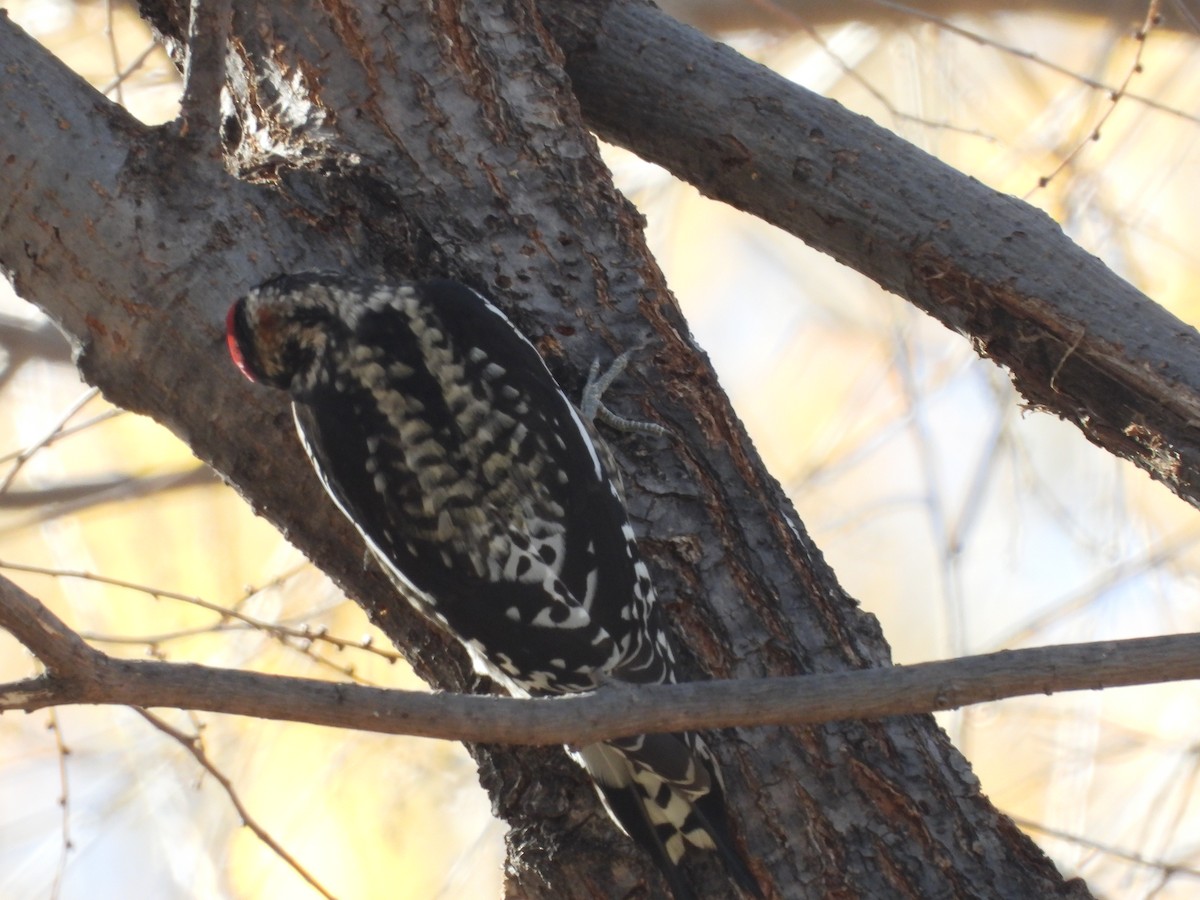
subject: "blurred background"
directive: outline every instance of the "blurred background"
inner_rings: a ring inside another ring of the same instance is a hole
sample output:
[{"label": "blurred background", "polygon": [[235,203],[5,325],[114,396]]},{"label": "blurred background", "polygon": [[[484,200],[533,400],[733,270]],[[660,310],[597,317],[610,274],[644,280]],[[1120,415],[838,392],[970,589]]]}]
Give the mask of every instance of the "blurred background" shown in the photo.
[{"label": "blurred background", "polygon": [[[1021,647],[1200,630],[1200,515],[1136,469],[1090,446],[1072,426],[1023,409],[1002,371],[976,357],[968,342],[784,233],[715,203],[624,151],[605,148],[618,184],[647,215],[652,248],[755,442],[849,592],[879,617],[899,663]],[[0,898],[317,898],[298,867],[338,898],[499,897],[504,834],[458,745],[169,711],[151,721],[128,709],[75,709],[0,718]],[[987,184],[1043,207],[1080,244],[1184,320],[1200,325],[1200,50],[1197,0],[1162,2],[1163,21],[1138,42],[1148,3],[856,3],[675,2],[669,6],[780,73],[863,114]],[[356,608],[158,425],[108,406],[77,379],[66,344],[38,313],[0,288],[0,574],[19,582],[106,652],[403,687],[420,685]],[[1200,687],[1180,684],[1006,701],[940,717],[995,803],[1041,844],[1066,874],[1083,877],[1100,897],[1186,898],[1200,893]],[[121,3],[9,2],[8,14],[90,82],[149,123],[176,116],[179,78],[132,9]],[[11,637],[0,633],[0,682],[32,675],[37,665]]]}]

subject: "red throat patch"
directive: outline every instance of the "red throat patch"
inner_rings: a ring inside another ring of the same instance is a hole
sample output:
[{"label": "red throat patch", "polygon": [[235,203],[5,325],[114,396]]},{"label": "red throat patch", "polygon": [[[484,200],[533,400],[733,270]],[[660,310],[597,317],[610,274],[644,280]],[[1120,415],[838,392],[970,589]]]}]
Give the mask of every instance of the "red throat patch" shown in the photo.
[{"label": "red throat patch", "polygon": [[231,305],[226,317],[226,342],[232,360],[245,377],[252,382],[256,380],[248,367],[236,333],[236,316],[241,300]]}]

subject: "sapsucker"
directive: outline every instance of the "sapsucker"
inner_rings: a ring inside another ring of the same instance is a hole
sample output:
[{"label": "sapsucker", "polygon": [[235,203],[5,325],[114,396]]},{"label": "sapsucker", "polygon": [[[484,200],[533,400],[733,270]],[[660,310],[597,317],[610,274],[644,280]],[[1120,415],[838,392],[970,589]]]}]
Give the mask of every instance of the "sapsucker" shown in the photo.
[{"label": "sapsucker", "polygon": [[[263,284],[229,308],[226,337],[233,359],[249,379],[290,393],[300,438],[329,494],[357,529],[400,591],[416,608],[463,643],[480,669],[520,697],[590,691],[608,679],[647,685],[675,681],[674,660],[649,576],[608,463],[610,456],[558,385],[534,347],[491,301],[451,280],[381,283],[323,273],[282,276]],[[680,900],[692,895],[676,870],[687,844],[718,850],[735,881],[755,897],[762,894],[728,837],[721,776],[715,759],[698,734],[651,734],[603,742],[570,751],[591,775],[612,818],[656,860]]]}]

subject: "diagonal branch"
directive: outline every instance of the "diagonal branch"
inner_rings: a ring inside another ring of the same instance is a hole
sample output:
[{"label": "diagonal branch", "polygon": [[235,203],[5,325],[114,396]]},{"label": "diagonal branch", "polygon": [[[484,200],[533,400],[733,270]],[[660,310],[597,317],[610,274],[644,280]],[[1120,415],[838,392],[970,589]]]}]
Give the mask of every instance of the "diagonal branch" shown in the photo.
[{"label": "diagonal branch", "polygon": [[106,664],[107,657],[87,644],[83,639],[37,599],[6,579],[0,578],[0,625],[31,651],[46,667],[49,677],[65,679],[80,675],[87,676]]},{"label": "diagonal branch", "polygon": [[535,700],[399,691],[178,663],[116,660],[90,648],[32,596],[0,578],[0,626],[8,629],[52,669],[44,676],[0,686],[0,712],[84,703],[191,709],[370,731],[453,740],[528,745],[589,743],[626,734],[757,725],[812,725],[826,722],[926,713],[1024,695],[1200,679],[1200,634],[1089,643],[1010,651],[911,666],[856,670],[824,675],[717,681],[603,690],[594,694],[561,699]]},{"label": "diagonal branch", "polygon": [[253,833],[255,837],[279,857],[317,892],[327,900],[337,900],[294,855],[288,852],[276,838],[250,813],[230,778],[208,757],[197,735],[190,735],[172,726],[166,721],[142,708],[135,708],[136,712],[152,726],[174,740],[187,751],[200,766],[211,775],[225,793],[238,815],[243,825]]},{"label": "diagonal branch", "polygon": [[1014,383],[1030,404],[1071,421],[1094,443],[1137,464],[1193,505],[1200,505],[1200,459],[1194,450],[1200,436],[1200,335],[1074,244],[1048,216],[1018,199],[1001,194],[941,162],[876,124],[796,85],[638,0],[540,0],[539,8],[561,47],[586,121],[602,137],[659,164],[707,194],[780,227],[867,276],[972,340],[979,352],[1009,369]]}]

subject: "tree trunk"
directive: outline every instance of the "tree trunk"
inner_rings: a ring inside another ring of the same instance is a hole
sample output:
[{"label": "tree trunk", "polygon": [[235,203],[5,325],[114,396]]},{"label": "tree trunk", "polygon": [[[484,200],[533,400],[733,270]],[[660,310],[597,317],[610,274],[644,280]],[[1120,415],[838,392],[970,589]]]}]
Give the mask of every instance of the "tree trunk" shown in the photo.
[{"label": "tree trunk", "polygon": [[[609,399],[617,409],[666,424],[674,437],[613,436],[635,522],[691,676],[747,677],[890,665],[878,624],[843,593],[739,425],[644,244],[640,216],[614,188],[584,123],[560,50],[533,4],[519,0],[462,0],[441,3],[349,6],[335,3],[234,4],[224,72],[232,104],[216,135],[213,97],[199,89],[220,59],[196,50],[183,121],[148,129],[103,99],[7,22],[0,19],[0,110],[13,127],[0,130],[0,194],[8,198],[0,234],[0,260],[22,295],[45,309],[75,343],[80,370],[116,404],[153,416],[177,433],[367,610],[432,685],[449,690],[480,689],[455,644],[411,612],[376,569],[363,569],[361,542],[326,499],[295,439],[287,409],[242,382],[225,355],[220,326],[230,301],[274,273],[320,268],[407,277],[453,275],[496,299],[534,340],[567,390],[577,390],[590,361],[647,343]],[[777,897],[1087,896],[1082,884],[1064,881],[1044,855],[983,797],[969,767],[928,715],[812,728],[765,728],[725,733],[713,741],[726,769],[735,832],[764,887]],[[608,822],[581,775],[559,751],[474,747],[484,785],[509,823],[509,896],[558,898],[662,896],[659,874]],[[186,5],[143,3],[144,11],[182,64],[189,34]],[[705,897],[725,880],[715,862],[697,855],[688,875]],[[714,171],[721,167],[723,139],[714,126],[708,150]]]}]

